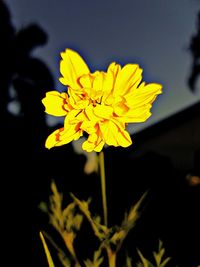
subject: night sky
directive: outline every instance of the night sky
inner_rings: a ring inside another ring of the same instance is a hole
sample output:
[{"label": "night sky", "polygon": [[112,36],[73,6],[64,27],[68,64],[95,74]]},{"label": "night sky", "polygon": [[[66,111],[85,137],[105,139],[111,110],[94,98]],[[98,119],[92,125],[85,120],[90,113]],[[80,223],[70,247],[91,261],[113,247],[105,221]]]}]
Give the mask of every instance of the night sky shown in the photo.
[{"label": "night sky", "polygon": [[115,61],[121,64],[134,63],[138,63],[143,69],[143,77],[144,81],[161,83],[163,86],[163,94],[158,97],[152,109],[153,115],[147,122],[139,124],[129,125],[129,130],[134,133],[187,107],[200,100],[200,89],[194,94],[188,88],[187,81],[190,71],[192,60],[191,54],[188,50],[190,39],[196,30],[196,16],[200,6],[199,0],[175,0],[171,1],[157,0],[143,0],[139,1],[129,0],[116,0],[112,1],[106,0],[97,1],[85,0],[73,0],[75,1],[63,0],[56,1],[48,0],[36,0],[32,1],[22,0],[7,0],[6,2],[10,8],[13,22],[17,30],[31,23],[37,23],[45,30],[49,37],[48,42],[45,46],[36,49],[34,53],[46,62],[54,77],[57,90],[63,90],[58,80],[60,76],[59,70],[60,52],[64,50],[68,47],[77,51],[86,61],[92,71],[97,70],[106,70],[108,65],[111,61]]}]

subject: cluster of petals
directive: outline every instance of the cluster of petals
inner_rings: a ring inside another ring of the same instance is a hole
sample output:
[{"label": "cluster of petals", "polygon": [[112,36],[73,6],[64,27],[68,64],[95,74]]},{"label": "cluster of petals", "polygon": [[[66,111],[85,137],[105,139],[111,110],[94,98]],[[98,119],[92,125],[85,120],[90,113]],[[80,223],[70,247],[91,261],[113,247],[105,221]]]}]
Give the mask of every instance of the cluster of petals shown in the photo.
[{"label": "cluster of petals", "polygon": [[55,146],[60,146],[80,138],[85,133],[88,139],[83,143],[82,148],[88,152],[95,151],[100,152],[105,145],[127,147],[131,145],[132,141],[130,135],[126,129],[127,123],[137,123],[146,121],[151,115],[151,107],[158,94],[162,93],[162,85],[155,83],[145,84],[142,80],[142,70],[138,64],[128,64],[122,67],[118,64],[113,62],[108,66],[107,71],[96,71],[92,73],[83,59],[78,53],[70,49],[66,49],[61,55],[60,70],[62,76],[59,81],[66,86],[66,92],[51,91],[46,93],[46,97],[41,100],[45,107],[45,112],[54,116],[64,116],[64,124],[62,128],[56,130],[48,136],[45,145],[49,149]]}]

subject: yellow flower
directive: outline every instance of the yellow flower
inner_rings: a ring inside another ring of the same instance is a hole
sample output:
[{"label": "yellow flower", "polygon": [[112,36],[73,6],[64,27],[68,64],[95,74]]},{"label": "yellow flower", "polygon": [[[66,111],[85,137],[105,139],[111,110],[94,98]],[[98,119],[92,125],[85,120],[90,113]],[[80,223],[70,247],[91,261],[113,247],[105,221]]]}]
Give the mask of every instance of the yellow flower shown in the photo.
[{"label": "yellow flower", "polygon": [[45,107],[46,113],[56,116],[65,116],[64,124],[63,128],[56,130],[47,138],[45,146],[50,149],[55,146],[60,146],[80,138],[84,132],[88,135],[87,140],[83,143],[82,148],[88,152],[95,151],[100,152],[105,144],[115,146],[127,147],[131,145],[132,141],[129,134],[126,130],[126,124],[131,123],[145,122],[151,115],[150,110],[153,102],[156,98],[158,94],[162,93],[162,85],[155,83],[145,84],[142,80],[142,69],[136,64],[128,64],[122,67],[114,62],[109,65],[106,72],[98,71],[91,73],[88,67],[80,55],[76,52],[70,49],[66,49],[61,55],[62,59],[60,65],[60,69],[62,76],[59,81],[68,88],[65,93],[60,93],[56,91],[50,91],[42,101]]}]

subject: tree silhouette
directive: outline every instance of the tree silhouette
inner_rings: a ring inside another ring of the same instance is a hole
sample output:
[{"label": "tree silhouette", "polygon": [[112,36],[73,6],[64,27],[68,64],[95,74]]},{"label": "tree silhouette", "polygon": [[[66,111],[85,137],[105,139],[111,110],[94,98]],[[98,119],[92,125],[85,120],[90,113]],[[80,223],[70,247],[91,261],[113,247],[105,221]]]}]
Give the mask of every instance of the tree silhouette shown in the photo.
[{"label": "tree silhouette", "polygon": [[[41,196],[47,176],[44,171],[43,164],[45,158],[44,153],[44,141],[47,134],[48,128],[46,124],[44,109],[41,100],[44,96],[46,91],[54,87],[54,80],[49,69],[42,60],[32,55],[33,49],[43,46],[47,43],[48,37],[45,31],[38,24],[31,24],[21,29],[16,29],[12,23],[10,11],[5,2],[0,1],[0,55],[1,59],[0,68],[0,119],[1,129],[0,133],[1,145],[0,155],[1,157],[1,167],[2,187],[5,193],[4,210],[4,215],[6,226],[9,225],[8,234],[6,242],[15,242],[14,247],[9,246],[9,252],[16,255],[15,262],[27,266],[27,255],[30,255],[30,249],[26,252],[31,239],[31,249],[36,252],[32,258],[30,266],[39,266],[40,260],[36,256],[40,248],[39,238],[37,224],[37,206]],[[14,114],[9,111],[8,105],[12,99],[10,92],[12,87],[15,92],[15,97],[18,102],[20,107],[19,114]],[[10,262],[12,258],[6,259]]]},{"label": "tree silhouette", "polygon": [[188,83],[189,87],[192,92],[195,92],[197,88],[196,87],[196,83],[198,78],[200,74],[200,10],[197,15],[197,24],[196,26],[197,30],[195,34],[195,35],[192,36],[189,47],[190,52],[192,56],[192,66],[190,74],[188,79]]}]

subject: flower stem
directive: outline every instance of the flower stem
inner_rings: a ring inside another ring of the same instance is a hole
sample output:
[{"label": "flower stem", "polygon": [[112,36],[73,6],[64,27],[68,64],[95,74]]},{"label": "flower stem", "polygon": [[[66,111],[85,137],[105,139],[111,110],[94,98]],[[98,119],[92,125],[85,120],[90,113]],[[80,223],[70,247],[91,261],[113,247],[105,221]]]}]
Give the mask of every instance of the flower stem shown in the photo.
[{"label": "flower stem", "polygon": [[100,170],[101,182],[102,198],[103,211],[104,217],[104,222],[105,226],[108,226],[107,209],[106,191],[106,183],[105,172],[104,155],[103,151],[102,150],[99,154],[99,162]]}]

